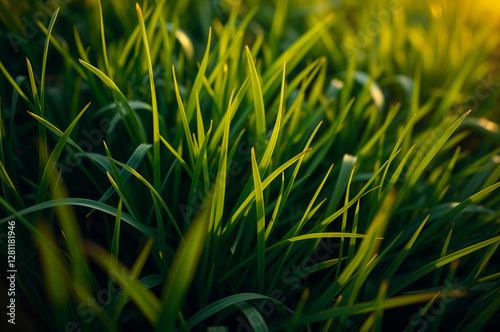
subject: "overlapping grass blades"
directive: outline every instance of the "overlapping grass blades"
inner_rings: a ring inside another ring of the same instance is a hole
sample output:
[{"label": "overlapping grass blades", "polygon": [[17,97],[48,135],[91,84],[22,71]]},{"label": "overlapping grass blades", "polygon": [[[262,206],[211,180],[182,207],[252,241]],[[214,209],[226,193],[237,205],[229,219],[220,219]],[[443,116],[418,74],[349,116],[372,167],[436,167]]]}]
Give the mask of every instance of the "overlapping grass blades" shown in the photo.
[{"label": "overlapping grass blades", "polygon": [[[498,279],[500,152],[495,100],[500,92],[494,80],[484,87],[488,73],[499,73],[490,59],[499,43],[488,21],[478,25],[461,6],[444,6],[445,0],[407,4],[389,11],[391,19],[381,25],[376,37],[360,45],[358,38],[372,13],[385,13],[384,1],[349,3],[334,10],[330,2],[279,1],[277,6],[249,1],[229,10],[233,2],[146,2],[133,6],[97,0],[77,7],[96,16],[87,22],[70,4],[33,23],[44,46],[38,51],[26,43],[17,44],[30,58],[7,58],[1,53],[0,128],[1,228],[10,220],[18,221],[19,292],[33,304],[42,321],[58,330],[74,325],[84,331],[135,329],[165,330],[252,329],[259,331],[411,330],[420,322],[433,323],[433,331],[452,327],[492,329],[500,303]],[[478,86],[489,93],[474,110],[464,109]],[[12,8],[12,18],[0,17],[10,28],[19,30],[20,14]],[[433,311],[434,301],[441,301],[443,312]],[[86,320],[85,309],[96,319]]]}]

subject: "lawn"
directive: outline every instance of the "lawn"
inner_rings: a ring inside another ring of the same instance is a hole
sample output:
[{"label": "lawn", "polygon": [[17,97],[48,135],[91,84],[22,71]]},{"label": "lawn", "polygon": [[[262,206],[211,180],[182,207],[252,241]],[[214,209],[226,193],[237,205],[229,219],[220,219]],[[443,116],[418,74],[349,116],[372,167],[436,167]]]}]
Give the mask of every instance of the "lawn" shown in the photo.
[{"label": "lawn", "polygon": [[177,1],[61,0],[0,0],[0,260],[3,315],[0,326],[5,331],[210,331],[490,331],[500,324],[500,66],[500,5],[492,0],[374,0]]}]

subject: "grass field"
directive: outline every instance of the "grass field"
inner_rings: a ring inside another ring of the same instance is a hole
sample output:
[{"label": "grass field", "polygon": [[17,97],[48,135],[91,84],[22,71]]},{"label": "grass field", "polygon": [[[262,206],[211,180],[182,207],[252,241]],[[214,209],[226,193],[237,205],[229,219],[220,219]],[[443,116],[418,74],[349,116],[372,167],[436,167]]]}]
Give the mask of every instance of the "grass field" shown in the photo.
[{"label": "grass field", "polygon": [[0,1],[0,177],[0,232],[2,313],[1,330],[10,331],[312,331],[491,331],[500,325],[500,109],[500,5],[492,0],[260,1],[251,0],[171,1],[67,0],[33,1]]}]

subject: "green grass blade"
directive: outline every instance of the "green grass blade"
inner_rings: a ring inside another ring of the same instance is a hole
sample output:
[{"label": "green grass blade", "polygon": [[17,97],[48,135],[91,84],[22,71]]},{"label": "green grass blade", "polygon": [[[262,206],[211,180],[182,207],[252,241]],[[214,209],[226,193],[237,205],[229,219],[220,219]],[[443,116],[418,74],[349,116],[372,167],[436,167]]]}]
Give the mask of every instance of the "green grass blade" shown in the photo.
[{"label": "green grass blade", "polygon": [[51,178],[55,168],[58,159],[72,131],[76,125],[78,121],[88,108],[91,104],[89,102],[83,109],[66,130],[54,148],[53,151],[48,159],[41,178],[36,198],[36,203],[41,203],[45,199]]},{"label": "green grass blade", "polygon": [[264,288],[265,274],[265,264],[266,266],[265,257],[265,211],[264,200],[261,182],[259,172],[255,155],[255,151],[253,147],[251,152],[252,162],[252,170],[255,190],[255,197],[257,224],[257,249],[258,273],[257,271],[258,279],[258,284],[259,292],[262,293]]},{"label": "green grass blade", "polygon": [[135,170],[129,166],[113,159],[114,162],[127,171],[133,175],[143,183],[152,193],[161,204],[167,213],[181,239],[183,239],[183,236],[178,224],[174,218],[170,210],[166,204],[163,199],[150,183],[141,175]]},{"label": "green grass blade", "polygon": [[[80,198],[66,198],[64,199],[58,199],[42,202],[44,203],[37,204],[19,211],[0,220],[0,224],[1,224],[18,216],[22,216],[28,214],[38,211],[64,205],[73,206],[71,205],[85,207],[97,210],[111,215],[116,217],[117,213],[117,209],[105,204],[93,200]],[[139,222],[126,213],[122,212],[121,219],[135,228],[148,237],[155,239],[156,236],[152,229]]]},{"label": "green grass blade", "polygon": [[253,293],[241,293],[239,294],[234,294],[218,300],[208,305],[196,313],[188,319],[187,324],[189,328],[192,328],[199,324],[209,317],[217,313],[222,311],[227,308],[237,304],[237,303],[254,300],[268,300],[281,307],[283,304],[275,299],[261,294]]}]

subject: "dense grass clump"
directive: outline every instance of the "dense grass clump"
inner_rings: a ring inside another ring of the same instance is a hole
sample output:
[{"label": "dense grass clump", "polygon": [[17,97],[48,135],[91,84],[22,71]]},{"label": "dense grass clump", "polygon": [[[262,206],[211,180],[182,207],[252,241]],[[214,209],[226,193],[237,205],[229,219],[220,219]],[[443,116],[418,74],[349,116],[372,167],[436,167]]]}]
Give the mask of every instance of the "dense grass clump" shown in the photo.
[{"label": "dense grass clump", "polygon": [[[24,330],[85,331],[99,330],[214,331],[392,331],[491,330],[500,323],[500,262],[497,250],[500,243],[500,139],[498,96],[500,92],[498,58],[500,9],[490,1],[331,1],[147,1],[137,4],[115,0],[24,2],[2,2],[0,71],[0,119],[1,233],[7,234],[10,220],[16,222],[17,327]],[[7,271],[7,241],[1,241],[2,275]]]}]

